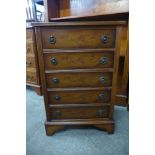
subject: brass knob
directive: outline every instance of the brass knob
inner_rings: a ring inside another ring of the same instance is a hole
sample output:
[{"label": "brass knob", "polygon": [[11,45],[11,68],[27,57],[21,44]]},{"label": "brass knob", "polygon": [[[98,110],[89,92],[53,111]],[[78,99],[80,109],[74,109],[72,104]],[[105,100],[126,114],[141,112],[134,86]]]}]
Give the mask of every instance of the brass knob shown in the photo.
[{"label": "brass knob", "polygon": [[105,81],[105,77],[103,76],[102,75],[99,79],[99,80],[102,85]]},{"label": "brass knob", "polygon": [[58,95],[56,95],[55,94],[54,99],[58,101],[59,100],[62,98]]},{"label": "brass knob", "polygon": [[97,116],[102,117],[104,116],[105,111],[103,109],[99,109],[96,114]]},{"label": "brass knob", "polygon": [[104,93],[100,93],[99,96],[99,97],[100,100],[104,100],[105,98],[105,94]]},{"label": "brass knob", "polygon": [[54,113],[55,116],[61,116],[61,111],[60,110],[56,110]]},{"label": "brass knob", "polygon": [[51,64],[56,65],[58,64],[57,60],[54,58],[53,58],[49,61],[51,61]]},{"label": "brass knob", "polygon": [[109,37],[106,35],[102,35],[101,38],[102,43],[107,43],[109,41]]},{"label": "brass knob", "polygon": [[108,62],[108,59],[106,57],[102,57],[99,62],[104,65],[105,64],[109,63]]},{"label": "brass knob", "polygon": [[56,40],[55,36],[51,35],[49,38],[49,43],[51,44],[55,44],[56,42]]},{"label": "brass knob", "polygon": [[26,61],[26,66],[31,66],[32,62],[30,61]]},{"label": "brass knob", "polygon": [[30,48],[27,48],[26,51],[28,54],[30,52]]},{"label": "brass knob", "polygon": [[53,79],[52,77],[52,82],[56,84],[60,83],[59,82],[59,79],[55,77]]}]

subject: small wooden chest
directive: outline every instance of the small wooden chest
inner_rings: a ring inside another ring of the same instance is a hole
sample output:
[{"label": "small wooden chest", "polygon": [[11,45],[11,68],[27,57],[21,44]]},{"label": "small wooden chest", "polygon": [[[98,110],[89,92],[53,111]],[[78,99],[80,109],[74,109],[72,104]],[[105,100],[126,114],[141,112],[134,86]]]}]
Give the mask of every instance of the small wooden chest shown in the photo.
[{"label": "small wooden chest", "polygon": [[97,22],[74,22],[34,23],[37,47],[39,58],[39,68],[41,77],[42,89],[44,97],[47,120],[45,126],[47,135],[51,135],[56,131],[63,128],[64,126],[73,125],[93,125],[98,128],[108,131],[108,133],[113,133],[114,129],[114,122],[113,115],[115,99],[117,75],[119,53],[120,31],[120,26],[126,25],[125,21],[101,21]]}]

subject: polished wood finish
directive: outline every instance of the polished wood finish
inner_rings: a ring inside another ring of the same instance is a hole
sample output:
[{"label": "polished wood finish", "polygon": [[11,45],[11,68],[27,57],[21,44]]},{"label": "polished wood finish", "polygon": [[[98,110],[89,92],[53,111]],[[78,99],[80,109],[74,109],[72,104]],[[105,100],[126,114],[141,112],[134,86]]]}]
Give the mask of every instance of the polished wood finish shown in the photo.
[{"label": "polished wood finish", "polygon": [[98,125],[93,125],[96,127],[101,130],[105,130],[106,131],[110,134],[113,134],[114,132],[114,124],[105,124],[107,125],[103,124],[96,124]]},{"label": "polished wood finish", "polygon": [[37,82],[37,78],[36,71],[32,69],[31,70],[27,69],[26,72],[26,79],[27,83],[32,83],[36,84]]},{"label": "polished wood finish", "polygon": [[32,28],[27,28],[26,31],[26,85],[34,89],[38,95],[42,95],[40,81],[39,69],[38,64],[38,55],[37,55],[35,39],[34,29],[31,27]]},{"label": "polished wood finish", "polygon": [[[44,69],[44,65],[43,61],[42,57],[43,59],[42,50],[42,45],[41,34],[41,30],[38,26],[38,28],[35,28],[36,41],[37,47],[38,56],[39,68],[41,80],[41,86],[44,99],[45,108],[46,112],[46,117],[47,121],[50,121],[50,114],[48,102],[48,97],[46,92],[47,88],[46,87],[46,83],[44,73],[45,72]],[[46,129],[46,133],[47,135],[47,131]]]},{"label": "polished wood finish", "polygon": [[[125,95],[119,94],[116,94],[116,105],[123,106],[127,106],[128,100],[128,98],[126,93],[125,91]],[[118,93],[118,89],[117,92]]]},{"label": "polished wood finish", "polygon": [[127,0],[115,0],[111,1],[107,0],[97,0],[99,1],[93,0],[44,0],[45,10],[45,21],[47,22],[53,19],[58,18],[56,19],[70,18],[70,17],[74,18],[99,15],[105,15],[123,13],[129,12],[129,1]]},{"label": "polished wood finish", "polygon": [[61,107],[57,108],[51,108],[52,119],[60,119],[58,120],[65,119],[78,119],[82,118],[83,119],[100,118],[108,117],[108,112],[109,114],[108,110],[109,110],[108,106],[103,106],[105,107],[81,107],[77,108],[69,107],[65,108],[67,107],[59,108]]},{"label": "polished wood finish", "polygon": [[63,90],[59,91],[50,91],[48,92],[49,104],[79,104],[83,103],[81,104],[88,104],[92,102],[93,103],[106,103],[110,102],[111,95],[111,91],[109,90],[91,90],[87,89],[89,90],[76,90],[72,91],[70,90],[61,91]]},{"label": "polished wood finish", "polygon": [[44,15],[45,21],[49,21],[49,18],[59,17],[59,0],[44,0]]},{"label": "polished wood finish", "polygon": [[[44,0],[45,4],[45,10],[46,22],[50,21],[54,22],[73,21],[100,21],[107,20],[105,21],[113,20],[117,21],[118,20],[124,20],[128,21],[129,17],[129,0],[110,0],[112,1],[106,0],[97,0],[99,1],[93,0]],[[126,106],[127,104],[126,100],[122,97],[119,96],[126,96],[127,99],[128,97],[128,84],[129,74],[128,63],[129,65],[128,58],[128,49],[127,51],[128,45],[128,38],[127,34],[128,30],[128,26],[126,25],[121,27],[121,38],[120,47],[121,45],[120,51],[120,55],[119,57],[122,67],[120,67],[121,73],[119,71],[118,74],[117,89],[117,93],[116,100],[119,101],[115,104],[119,105]],[[124,59],[122,62],[122,58]],[[46,4],[48,3],[49,5]]]},{"label": "polished wood finish", "polygon": [[122,13],[106,14],[98,14],[94,15],[80,16],[69,16],[65,17],[53,18],[50,19],[51,22],[65,22],[69,21],[71,22],[75,21],[73,22],[78,21],[84,21],[82,22],[87,21],[115,21],[128,20],[129,16],[129,12],[124,12]]},{"label": "polished wood finish", "polygon": [[[64,51],[59,50],[53,51],[54,50],[49,50],[44,52],[44,57],[45,67],[47,70],[58,69],[67,69],[71,68],[74,69],[79,68],[77,69],[88,68],[113,68],[113,59],[114,59],[113,55],[113,51],[106,51],[106,49],[104,50],[99,50],[93,49],[95,50],[62,50]],[[56,64],[52,64],[51,61],[51,60],[56,60]],[[105,59],[105,64],[104,62]]]},{"label": "polished wood finish", "polygon": [[50,125],[45,125],[46,133],[47,136],[51,136],[52,135],[56,132],[65,128],[64,127],[63,125],[54,125],[48,126]]},{"label": "polished wood finish", "polygon": [[113,115],[114,107],[116,99],[115,95],[116,96],[117,77],[118,77],[117,73],[118,75],[119,60],[120,45],[121,33],[120,28],[121,30],[121,26],[117,26],[116,29],[116,34],[117,32],[116,39],[116,46],[115,44],[116,51],[114,57],[115,57],[114,62],[114,69],[112,83],[113,87],[112,91],[111,106],[112,108],[110,109],[109,118],[112,119],[113,119]]},{"label": "polished wood finish", "polygon": [[85,121],[78,119],[80,120],[74,119],[74,121],[71,120],[68,122],[64,120],[53,122],[55,121],[50,122],[46,122],[45,125],[46,132],[47,136],[51,136],[52,135],[56,132],[62,130],[66,128],[67,125],[67,127],[80,125],[91,126],[89,125],[94,126],[97,128],[101,130],[106,131],[110,134],[112,134],[114,131],[114,122],[103,118],[102,120],[97,120],[93,121],[92,119],[90,120],[88,119]]},{"label": "polished wood finish", "polygon": [[34,54],[34,46],[33,42],[29,42],[29,40],[26,44],[26,56],[30,56],[28,55],[33,56]]},{"label": "polished wood finish", "polygon": [[34,84],[30,83],[26,83],[27,87],[32,88],[33,88],[33,90],[38,94],[36,95],[42,96],[41,86],[39,85]]},{"label": "polished wood finish", "polygon": [[118,20],[116,21],[94,21],[96,22],[92,21],[84,21],[72,22],[74,21],[70,22],[43,22],[45,23],[41,22],[43,23],[35,22],[31,23],[32,26],[39,27],[44,27],[44,29],[49,27],[54,28],[60,28],[66,26],[70,26],[70,28],[73,28],[73,26],[77,28],[77,26],[80,28],[82,28],[78,26],[82,26],[87,28],[89,28],[85,26],[96,26],[94,27],[99,26],[104,26],[105,29],[107,25],[108,26],[111,28],[111,27],[116,25],[125,26],[128,22],[126,20],[122,20],[118,21]]},{"label": "polished wood finish", "polygon": [[[34,23],[37,45],[37,49],[39,57],[39,67],[41,74],[42,90],[43,90],[45,105],[47,122],[45,124],[46,131],[47,135],[51,135],[56,131],[62,129],[66,126],[71,125],[92,125],[97,127],[100,129],[108,131],[109,133],[113,133],[114,129],[113,112],[113,107],[115,103],[116,88],[118,67],[119,56],[119,52],[120,48],[118,44],[120,43],[120,30],[121,24],[123,25],[127,23],[123,21],[118,22],[112,21],[108,22],[83,22],[52,23]],[[106,30],[112,30],[115,34],[110,36],[114,43],[107,47],[103,46],[97,47],[96,44],[98,38],[99,38],[101,30],[105,31]],[[107,53],[107,55],[113,64],[106,67],[96,66],[96,63],[101,55],[103,50],[103,54]],[[56,32],[54,35],[57,39],[60,34],[59,31],[63,33],[66,40],[60,37],[63,42],[55,42],[58,44],[56,48],[52,45],[48,45],[47,43],[49,40],[48,36],[53,35],[51,32]],[[76,64],[82,68],[73,67],[72,59],[76,59],[78,56],[82,59],[81,63]],[[57,65],[61,68],[53,68],[53,62],[51,68],[49,61],[53,54],[55,59],[56,57],[59,62],[53,61],[55,66]],[[70,38],[74,38],[76,43],[81,42],[77,39],[82,37],[84,37],[83,42],[79,43],[79,47],[73,46],[74,44]],[[83,32],[86,35],[89,29],[91,34],[95,35],[94,31],[100,33],[96,33],[96,40],[91,39],[91,35],[83,36]],[[102,94],[103,99],[101,102],[99,98],[99,93],[105,93],[106,98],[104,98]],[[94,60],[91,60],[92,52],[94,55]],[[79,34],[75,33],[69,33],[73,31],[79,32]],[[82,57],[82,55],[86,54],[88,55]],[[87,60],[90,60],[90,62],[86,63]],[[90,44],[90,40],[92,41],[92,45]],[[60,61],[64,61],[62,65]],[[89,63],[92,61],[93,65]],[[44,32],[48,29],[47,33]],[[68,36],[66,32],[69,32]],[[85,65],[82,67],[82,63]],[[63,55],[63,57],[59,56]],[[65,61],[64,56],[66,59]]]},{"label": "polished wood finish", "polygon": [[[95,87],[111,86],[112,84],[112,73],[96,72],[86,72],[84,73],[80,72],[76,72],[72,71],[72,73],[60,73],[46,74],[47,87],[50,88],[54,87],[55,88],[62,88],[69,87],[67,88],[76,87]],[[59,81],[58,83],[54,83],[53,80],[53,78],[57,78]]]},{"label": "polished wood finish", "polygon": [[89,15],[104,14],[110,14],[122,12],[127,12],[129,10],[128,5],[128,0],[115,0],[111,1],[107,0],[97,0],[99,1],[93,0],[71,0],[63,1],[65,0],[60,0],[60,9],[59,7],[60,13],[60,17],[73,16],[85,16]]},{"label": "polished wood finish", "polygon": [[49,122],[45,122],[45,125],[90,125],[95,124],[93,125],[106,124],[114,124],[114,121],[112,120],[107,119],[109,118],[100,118],[96,119],[66,119],[56,120],[52,120]]},{"label": "polished wood finish", "polygon": [[99,107],[104,106],[102,107],[106,106],[110,106],[110,102],[108,103],[96,103],[82,104],[83,103],[77,104],[49,104],[49,107],[52,108],[64,108],[67,107],[65,108],[72,107],[80,108],[85,107],[96,107],[101,106]]},{"label": "polished wood finish", "polygon": [[35,57],[33,56],[26,56],[26,67],[29,68],[29,67],[32,68],[30,67],[35,68],[36,66]]},{"label": "polished wood finish", "polygon": [[[124,20],[128,21],[129,17],[129,0],[97,0],[99,1],[93,0],[44,0],[45,4],[45,9],[46,22],[50,21],[54,22],[73,21],[103,21],[103,20],[107,21],[114,20],[112,21]],[[119,102],[115,103],[118,105],[126,106],[127,104],[126,100],[122,97],[119,96],[126,96],[127,99],[128,97],[128,88],[129,70],[128,63],[129,65],[128,58],[128,35],[127,37],[128,31],[128,25],[121,27],[121,31],[120,54],[119,58],[122,66],[118,69],[123,71],[119,72],[118,73],[117,89],[117,93],[116,100]],[[49,12],[48,15],[46,12]],[[124,59],[122,62],[122,58]],[[120,102],[118,101],[121,101],[121,105]],[[46,4],[48,3],[49,5]]]},{"label": "polished wood finish", "polygon": [[33,30],[32,28],[27,28],[26,31],[26,42],[28,43],[32,43],[34,41]]},{"label": "polished wood finish", "polygon": [[[83,27],[76,29],[77,28],[72,28],[64,30],[65,29],[58,29],[43,28],[42,32],[42,36],[43,40],[42,39],[43,47],[43,48],[48,49],[53,48],[51,49],[55,49],[64,48],[62,49],[71,48],[111,48],[115,46],[114,37],[115,39],[115,29],[107,27],[107,29],[105,26],[104,30],[101,26],[101,29],[93,27],[88,29],[87,27]],[[56,40],[56,43],[52,44],[49,41],[50,36],[54,36]],[[104,43],[102,42],[101,37],[103,36],[107,36],[108,38],[108,42]]]},{"label": "polished wood finish", "polygon": [[120,55],[119,59],[120,59],[118,74],[117,87],[116,100],[116,104],[122,106],[127,106],[128,102],[128,89],[129,73],[129,47],[128,43],[129,45],[128,29],[128,25],[125,25],[120,28],[121,37],[119,47],[120,45],[120,52],[119,56]]}]

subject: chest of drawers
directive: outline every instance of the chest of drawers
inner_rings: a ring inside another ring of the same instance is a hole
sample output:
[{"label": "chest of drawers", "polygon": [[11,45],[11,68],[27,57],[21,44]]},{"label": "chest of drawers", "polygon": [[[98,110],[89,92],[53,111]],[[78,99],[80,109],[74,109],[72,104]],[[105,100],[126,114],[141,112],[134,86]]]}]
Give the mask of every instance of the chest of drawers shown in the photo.
[{"label": "chest of drawers", "polygon": [[30,27],[26,29],[26,85],[31,87],[35,90],[38,95],[41,95],[42,94],[41,89],[40,79],[39,72],[38,61],[36,47],[35,38],[34,29],[31,27]]},{"label": "chest of drawers", "polygon": [[39,58],[39,67],[41,74],[41,80],[46,112],[46,119],[45,126],[47,135],[51,135],[58,130],[62,129],[66,126],[75,125],[92,125],[109,133],[113,133],[114,129],[113,108],[115,101],[116,85],[119,53],[120,31],[120,26],[126,25],[126,21],[107,21],[101,22],[70,22],[38,23],[34,23],[37,47]]}]

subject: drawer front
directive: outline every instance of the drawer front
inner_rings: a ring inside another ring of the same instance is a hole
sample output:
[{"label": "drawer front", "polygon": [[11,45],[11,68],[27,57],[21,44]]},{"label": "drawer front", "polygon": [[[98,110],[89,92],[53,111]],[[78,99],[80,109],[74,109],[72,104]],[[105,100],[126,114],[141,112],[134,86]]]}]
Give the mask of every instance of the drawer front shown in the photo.
[{"label": "drawer front", "polygon": [[75,108],[71,107],[63,108],[53,108],[51,109],[51,113],[52,119],[78,119],[83,118],[81,119],[97,118],[104,118],[108,117],[109,107],[107,106],[103,107],[81,107]]},{"label": "drawer front", "polygon": [[27,29],[26,32],[26,42],[28,43],[32,43],[33,41],[33,30],[31,29]]},{"label": "drawer front", "polygon": [[111,95],[111,91],[109,90],[78,90],[76,91],[60,91],[48,92],[48,96],[49,104],[80,104],[97,103],[103,103],[110,102]]},{"label": "drawer front", "polygon": [[34,54],[34,50],[33,43],[27,43],[26,46],[26,52],[27,56],[29,54]]},{"label": "drawer front", "polygon": [[28,71],[26,71],[26,82],[31,83],[37,83],[37,79],[36,72]]},{"label": "drawer front", "polygon": [[35,68],[36,67],[35,58],[36,57],[31,56],[27,56],[26,59],[26,67],[30,67]]},{"label": "drawer front", "polygon": [[47,88],[56,88],[73,87],[96,87],[111,86],[112,84],[112,73],[94,72],[77,72],[67,73],[63,72],[65,73],[50,73],[46,74]]},{"label": "drawer front", "polygon": [[114,56],[113,52],[109,51],[103,52],[105,51],[99,52],[95,52],[96,51],[92,52],[84,52],[76,53],[78,52],[57,53],[44,53],[44,56],[45,68],[50,70],[51,69],[79,69],[86,68],[90,69],[95,68],[112,68],[113,66],[113,62]]},{"label": "drawer front", "polygon": [[43,48],[48,48],[46,49],[55,48],[61,48],[59,49],[66,48],[111,48],[115,46],[115,29],[110,28],[100,29],[93,29],[95,28],[89,29],[90,28],[84,29],[63,29],[59,29],[45,28],[47,29],[42,29],[42,38]]}]

